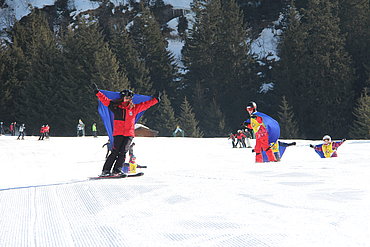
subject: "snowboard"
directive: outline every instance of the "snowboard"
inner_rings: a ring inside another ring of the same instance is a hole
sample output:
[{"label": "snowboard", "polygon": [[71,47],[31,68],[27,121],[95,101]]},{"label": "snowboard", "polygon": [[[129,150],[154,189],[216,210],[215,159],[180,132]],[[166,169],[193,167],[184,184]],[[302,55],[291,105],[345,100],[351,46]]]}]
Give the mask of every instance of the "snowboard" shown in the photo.
[{"label": "snowboard", "polygon": [[138,172],[140,173],[132,174],[126,174],[119,176],[109,176],[99,177],[101,176],[93,177],[88,178],[91,180],[110,179],[119,179],[129,177],[137,177],[142,176],[145,174],[142,172]]}]

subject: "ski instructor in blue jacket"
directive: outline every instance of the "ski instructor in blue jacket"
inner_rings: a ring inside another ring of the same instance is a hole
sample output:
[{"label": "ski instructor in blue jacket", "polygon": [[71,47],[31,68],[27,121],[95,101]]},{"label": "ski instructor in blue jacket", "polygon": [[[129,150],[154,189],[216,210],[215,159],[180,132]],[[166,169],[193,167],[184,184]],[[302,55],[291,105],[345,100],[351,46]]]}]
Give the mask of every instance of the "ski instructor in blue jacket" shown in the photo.
[{"label": "ski instructor in blue jacket", "polygon": [[[94,92],[102,104],[108,107],[110,111],[112,111],[114,115],[113,132],[114,141],[111,154],[108,156],[103,167],[102,174],[99,176],[125,176],[122,172],[122,167],[125,160],[126,154],[135,135],[134,131],[135,119],[137,114],[147,109],[156,104],[160,101],[160,93],[156,93],[158,94],[150,100],[135,105],[132,101],[134,95],[132,91],[127,89],[120,92],[120,99],[116,100],[111,100],[105,96],[102,92],[100,92],[96,84],[94,84]],[[111,170],[113,165],[114,165],[112,173]]]}]

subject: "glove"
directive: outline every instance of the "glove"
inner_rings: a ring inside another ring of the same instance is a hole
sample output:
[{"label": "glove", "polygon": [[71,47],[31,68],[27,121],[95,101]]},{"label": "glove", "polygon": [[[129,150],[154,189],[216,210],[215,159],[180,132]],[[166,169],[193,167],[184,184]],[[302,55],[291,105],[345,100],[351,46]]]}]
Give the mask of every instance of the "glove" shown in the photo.
[{"label": "glove", "polygon": [[94,92],[95,96],[99,91],[99,89],[95,83],[92,83],[92,85]]},{"label": "glove", "polygon": [[345,142],[346,141],[345,137],[343,140],[342,138],[342,142]]},{"label": "glove", "polygon": [[315,146],[311,144],[309,146],[312,148],[316,147]]},{"label": "glove", "polygon": [[254,149],[251,150],[253,154],[255,151]]},{"label": "glove", "polygon": [[289,145],[296,145],[296,142],[293,142]]},{"label": "glove", "polygon": [[156,93],[153,97],[155,98],[160,102],[161,101],[161,97],[162,93],[160,91]]}]

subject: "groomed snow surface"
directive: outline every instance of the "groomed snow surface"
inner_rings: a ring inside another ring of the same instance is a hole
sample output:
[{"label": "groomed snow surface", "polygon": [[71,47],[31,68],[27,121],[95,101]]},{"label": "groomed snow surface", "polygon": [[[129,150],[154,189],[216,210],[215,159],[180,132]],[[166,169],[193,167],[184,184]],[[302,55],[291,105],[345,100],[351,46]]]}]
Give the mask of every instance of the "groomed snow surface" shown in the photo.
[{"label": "groomed snow surface", "polygon": [[307,145],[321,143],[317,141],[296,140],[298,146],[288,147],[281,163],[256,164],[251,149],[233,149],[226,138],[135,138],[135,153],[138,164],[148,166],[143,177],[108,180],[88,180],[88,178],[99,174],[103,165],[106,149],[101,146],[107,141],[106,137],[59,138],[53,137],[45,141],[38,141],[36,137],[27,137],[22,141],[10,136],[0,136],[0,246],[151,246],[165,247],[170,246],[243,246],[301,247],[306,246],[369,246],[370,240],[369,227],[370,223],[370,141],[348,140],[338,149],[339,158],[322,159]]}]

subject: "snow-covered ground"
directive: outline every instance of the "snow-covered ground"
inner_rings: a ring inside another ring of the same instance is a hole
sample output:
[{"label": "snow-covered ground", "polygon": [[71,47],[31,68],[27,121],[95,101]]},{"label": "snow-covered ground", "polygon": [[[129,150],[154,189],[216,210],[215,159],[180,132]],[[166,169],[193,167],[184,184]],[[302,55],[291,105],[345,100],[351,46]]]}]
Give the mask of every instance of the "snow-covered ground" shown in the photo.
[{"label": "snow-covered ground", "polygon": [[61,138],[54,137],[46,141],[37,141],[37,137],[27,137],[23,142],[9,136],[0,136],[0,246],[175,246],[283,246],[331,246],[369,246],[370,208],[370,166],[369,159],[370,141],[359,141],[349,140],[339,148],[338,158],[322,159],[307,145],[318,141],[297,140],[297,146],[289,147],[280,163],[255,164],[251,149],[233,149],[226,138],[135,138],[136,145],[134,150],[138,164],[148,166],[143,177],[93,181],[86,178],[100,174],[106,150],[101,146],[107,141],[107,137]]}]

